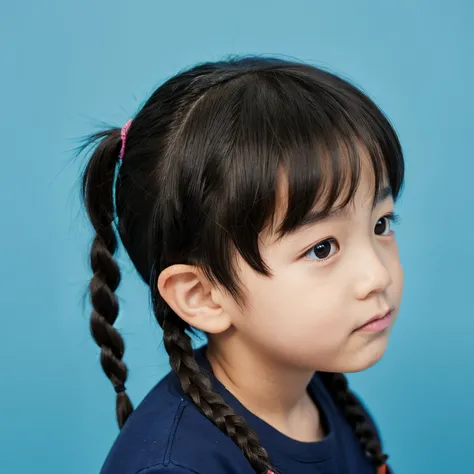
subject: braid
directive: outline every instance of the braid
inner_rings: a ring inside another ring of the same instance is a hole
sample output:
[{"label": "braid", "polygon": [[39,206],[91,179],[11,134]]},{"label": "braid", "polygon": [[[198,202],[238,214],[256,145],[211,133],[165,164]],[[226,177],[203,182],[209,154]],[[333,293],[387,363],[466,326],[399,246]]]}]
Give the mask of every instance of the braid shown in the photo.
[{"label": "braid", "polygon": [[117,247],[117,240],[113,225],[114,206],[113,201],[113,186],[116,161],[120,145],[120,134],[115,130],[94,135],[87,144],[103,139],[94,153],[84,173],[82,193],[86,208],[96,233],[91,247],[90,262],[93,273],[89,286],[92,308],[90,327],[93,338],[101,350],[100,360],[103,370],[114,386],[117,393],[116,402],[116,411],[118,423],[121,429],[133,409],[132,405],[125,391],[124,385],[127,378],[127,368],[122,359],[124,352],[124,341],[118,331],[113,327],[118,315],[118,301],[115,292],[120,282],[120,272],[118,266],[113,257]]},{"label": "braid", "polygon": [[341,410],[356,436],[359,440],[366,454],[371,460],[375,467],[381,467],[386,463],[388,456],[383,453],[381,443],[371,424],[367,420],[366,415],[357,397],[350,391],[347,379],[344,374],[338,373],[327,373],[321,372],[320,375],[326,387]]},{"label": "braid", "polygon": [[186,324],[174,314],[166,314],[164,326],[164,344],[170,358],[170,365],[179,378],[183,390],[206,417],[214,423],[217,427],[234,441],[244,454],[256,472],[265,474],[273,469],[270,465],[269,457],[266,451],[259,443],[257,435],[247,424],[243,417],[239,416],[225,402],[221,396],[212,390],[210,378],[200,368],[195,358],[190,336],[185,332]]}]

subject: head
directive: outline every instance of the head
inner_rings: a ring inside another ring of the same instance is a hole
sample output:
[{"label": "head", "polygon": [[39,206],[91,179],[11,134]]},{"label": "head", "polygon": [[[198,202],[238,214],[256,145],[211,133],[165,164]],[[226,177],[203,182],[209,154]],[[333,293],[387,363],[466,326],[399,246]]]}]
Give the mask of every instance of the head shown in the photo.
[{"label": "head", "polygon": [[119,129],[107,130],[92,137],[99,142],[84,173],[83,189],[86,206],[97,234],[90,253],[94,276],[91,282],[93,336],[102,349],[102,365],[119,393],[116,401],[120,426],[133,409],[122,387],[126,377],[123,340],[113,326],[119,308],[114,293],[121,276],[113,257],[117,245],[114,218],[120,238],[142,279],[150,286],[155,315],[164,332],[165,346],[184,390],[204,413],[237,443],[258,473],[270,469],[270,461],[255,435],[216,394],[194,360],[189,331],[195,328],[203,331],[218,351],[225,351],[228,343],[288,367],[323,371],[325,383],[346,414],[364,448],[377,467],[386,460],[376,436],[370,429],[341,372],[361,370],[375,363],[385,350],[389,330],[373,335],[358,329],[370,319],[391,309],[393,320],[401,299],[402,276],[395,239],[390,227],[395,202],[403,184],[404,165],[400,145],[391,125],[372,101],[354,86],[329,73],[307,65],[268,58],[245,58],[200,65],[173,77],[155,91],[131,123],[122,160],[116,172],[122,141]]}]

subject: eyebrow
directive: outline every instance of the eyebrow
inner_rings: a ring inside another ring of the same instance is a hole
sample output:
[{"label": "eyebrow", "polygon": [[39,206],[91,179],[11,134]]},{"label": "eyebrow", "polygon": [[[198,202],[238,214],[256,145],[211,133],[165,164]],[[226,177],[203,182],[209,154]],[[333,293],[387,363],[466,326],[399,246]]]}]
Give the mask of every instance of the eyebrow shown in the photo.
[{"label": "eyebrow", "polygon": [[[332,210],[328,212],[323,212],[316,210],[312,210],[298,223],[297,227],[288,233],[291,234],[318,223],[325,219],[338,217],[342,217],[347,216],[348,212],[347,206],[346,208]],[[386,186],[379,189],[373,200],[372,205],[372,210],[379,204],[388,198],[393,196],[392,190],[390,186]]]}]

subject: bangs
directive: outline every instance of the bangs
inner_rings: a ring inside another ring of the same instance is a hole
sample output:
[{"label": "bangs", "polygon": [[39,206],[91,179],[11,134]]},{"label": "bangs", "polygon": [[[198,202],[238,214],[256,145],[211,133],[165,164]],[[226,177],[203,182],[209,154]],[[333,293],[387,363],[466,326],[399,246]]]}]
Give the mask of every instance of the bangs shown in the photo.
[{"label": "bangs", "polygon": [[[292,136],[290,148],[281,157],[280,172],[277,178],[277,191],[271,206],[273,210],[272,215],[268,217],[273,232],[280,238],[297,230],[311,221],[311,217],[316,213],[319,219],[323,219],[335,212],[342,210],[353,202],[359,187],[363,170],[369,173],[372,189],[372,203],[375,203],[383,188],[390,188],[395,201],[400,193],[400,172],[392,173],[400,168],[391,165],[390,160],[398,160],[397,154],[391,149],[382,149],[380,141],[374,136],[365,135],[365,141],[357,130],[351,129],[346,123],[339,123],[341,129],[347,126],[347,130],[334,130],[312,128],[313,132],[312,141],[304,143],[300,142],[301,136]],[[285,212],[276,212],[283,207]]]},{"label": "bangs", "polygon": [[[320,86],[306,81],[279,81],[278,88],[280,98],[279,107],[283,110],[276,110],[271,129],[278,138],[279,152],[272,155],[280,172],[277,176],[267,175],[271,182],[264,183],[262,187],[272,186],[284,192],[274,192],[273,202],[269,203],[270,214],[266,216],[280,238],[295,231],[306,223],[308,214],[316,209],[322,219],[332,212],[343,209],[353,200],[359,186],[362,167],[368,167],[373,177],[373,202],[383,187],[389,186],[395,201],[400,194],[404,171],[401,147],[394,131],[386,118],[373,103],[354,88],[344,90],[321,90]],[[284,216],[275,223],[276,211],[281,194],[286,195],[286,210]],[[264,134],[261,138],[269,145],[275,138]],[[281,189],[282,175],[286,185],[288,189]]]}]

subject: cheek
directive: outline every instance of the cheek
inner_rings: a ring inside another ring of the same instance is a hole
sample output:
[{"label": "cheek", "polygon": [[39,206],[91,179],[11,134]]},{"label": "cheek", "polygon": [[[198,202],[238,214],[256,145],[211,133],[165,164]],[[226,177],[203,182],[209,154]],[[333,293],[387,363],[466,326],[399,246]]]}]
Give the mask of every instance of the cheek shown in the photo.
[{"label": "cheek", "polygon": [[288,360],[292,360],[299,364],[304,361],[312,360],[332,351],[343,343],[346,334],[344,330],[344,312],[345,302],[342,294],[337,294],[340,288],[326,281],[316,281],[315,273],[311,266],[302,266],[292,271],[282,272],[271,278],[256,278],[248,282],[248,288],[253,288],[248,297],[248,308],[242,316],[242,325],[239,329],[246,332],[248,336],[260,345],[272,350]]},{"label": "cheek", "polygon": [[394,299],[394,303],[398,306],[400,302],[402,295],[404,284],[404,274],[402,266],[400,261],[397,243],[394,241],[394,245],[390,252],[389,256],[390,260],[390,268],[391,282],[392,280],[390,291]]},{"label": "cheek", "polygon": [[401,302],[404,285],[404,274],[403,269],[400,263],[399,263],[396,268],[395,272],[395,276],[393,279],[394,285],[393,283],[394,288],[395,298],[395,303],[398,307],[399,306]]}]

